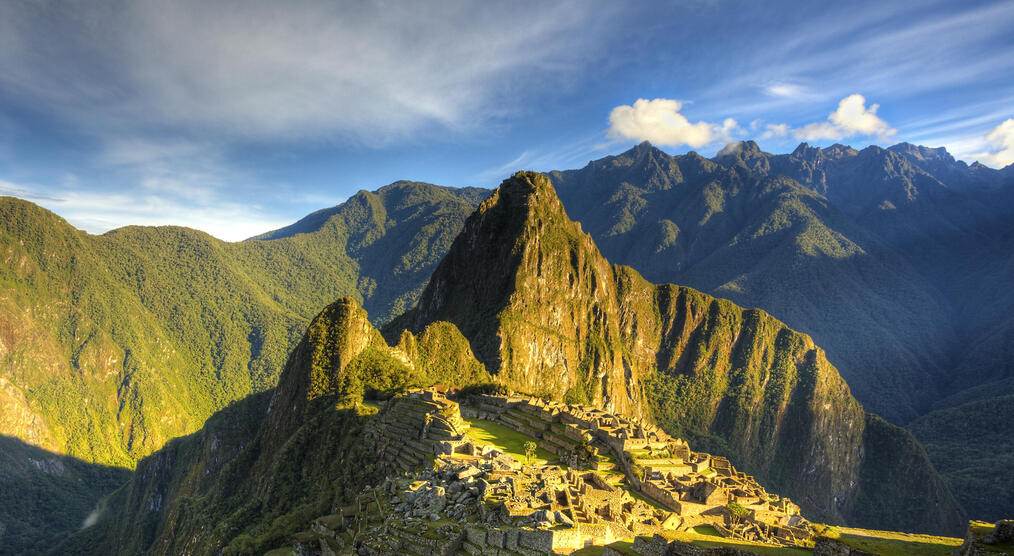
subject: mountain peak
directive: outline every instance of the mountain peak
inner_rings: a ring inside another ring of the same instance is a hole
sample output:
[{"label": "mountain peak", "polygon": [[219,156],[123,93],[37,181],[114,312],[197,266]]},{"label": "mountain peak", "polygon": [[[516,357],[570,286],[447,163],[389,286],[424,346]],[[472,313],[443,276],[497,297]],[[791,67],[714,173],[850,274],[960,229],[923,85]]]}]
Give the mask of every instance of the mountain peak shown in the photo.
[{"label": "mountain peak", "polygon": [[660,156],[669,156],[647,140],[636,145],[617,156],[632,159],[636,161],[648,158],[656,158]]},{"label": "mountain peak", "polygon": [[931,148],[906,142],[902,142],[886,148],[887,150],[914,158],[918,160],[938,160],[948,162],[954,162],[953,156],[947,151],[945,147]]},{"label": "mountain peak", "polygon": [[763,153],[756,142],[752,140],[730,142],[725,146],[716,154],[716,158],[721,157],[734,157],[747,158],[761,154]]}]

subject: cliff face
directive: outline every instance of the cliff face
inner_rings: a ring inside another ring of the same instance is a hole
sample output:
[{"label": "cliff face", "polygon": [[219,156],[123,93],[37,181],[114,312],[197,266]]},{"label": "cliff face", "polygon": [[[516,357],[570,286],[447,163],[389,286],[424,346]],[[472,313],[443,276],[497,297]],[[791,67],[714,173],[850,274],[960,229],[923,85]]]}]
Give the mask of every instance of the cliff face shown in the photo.
[{"label": "cliff face", "polygon": [[[404,329],[418,331],[431,322],[445,320],[457,325],[479,358],[504,384],[516,390],[599,404],[615,411],[652,417],[673,433],[711,440],[748,472],[795,499],[816,519],[854,523],[854,501],[862,476],[872,486],[864,461],[906,461],[906,470],[927,480],[910,495],[940,510],[925,519],[889,520],[864,525],[954,533],[964,526],[962,514],[915,442],[870,444],[866,439],[867,416],[840,376],[809,337],[793,331],[763,311],[746,309],[685,287],[651,284],[630,268],[607,264],[588,235],[569,219],[546,176],[522,172],[507,181],[474,212],[434,274],[417,307],[384,329],[392,339]],[[898,500],[866,490],[881,508],[891,508]],[[912,440],[902,429],[885,424],[899,438]]]}]

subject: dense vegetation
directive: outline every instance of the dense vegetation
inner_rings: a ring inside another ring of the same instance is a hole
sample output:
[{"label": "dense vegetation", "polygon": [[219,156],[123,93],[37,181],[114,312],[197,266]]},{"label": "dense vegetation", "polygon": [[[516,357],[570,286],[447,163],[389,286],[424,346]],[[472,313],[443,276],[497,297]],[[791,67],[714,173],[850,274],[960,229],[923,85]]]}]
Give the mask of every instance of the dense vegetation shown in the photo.
[{"label": "dense vegetation", "polygon": [[56,453],[68,454],[86,462],[129,468],[172,438],[196,431],[211,414],[233,401],[274,386],[286,358],[316,311],[340,296],[352,295],[383,321],[413,301],[475,204],[476,192],[401,181],[372,193],[361,192],[300,229],[276,232],[268,239],[226,244],[194,229],[127,227],[97,237],[78,231],[55,215],[25,201],[0,197],[0,408],[0,432]]},{"label": "dense vegetation", "polygon": [[[1014,173],[956,162],[946,152],[903,144],[886,149],[813,148],[803,145],[790,155],[770,155],[745,142],[710,161],[693,153],[673,158],[646,144],[578,170],[550,174],[564,203],[612,261],[631,264],[651,280],[687,284],[747,306],[758,306],[815,338],[867,406],[900,423],[934,409],[958,406],[911,424],[933,460],[974,518],[1011,514],[1014,497],[994,495],[994,470],[1014,450],[1003,442],[938,426],[941,417],[988,423],[998,396],[1014,394],[1014,291],[1009,287],[1014,273]],[[349,294],[380,324],[413,305],[470,211],[488,192],[399,182],[245,242],[229,244],[183,228],[126,228],[97,237],[79,232],[51,213],[16,199],[0,198],[0,407],[0,432],[87,461],[128,467],[175,436],[194,431],[217,409],[276,383],[283,362],[319,306]],[[591,239],[559,226],[570,221],[538,204],[538,227],[507,218],[494,228],[515,241],[459,257],[455,279],[470,281],[473,291],[442,307],[445,324],[424,309],[387,330],[403,356],[371,348],[321,399],[335,400],[336,391],[380,395],[418,380],[484,382],[485,370],[471,352],[520,391],[647,412],[702,448],[763,466],[776,447],[742,446],[742,435],[814,434],[814,430],[785,430],[778,399],[807,389],[813,370],[786,355],[800,349],[798,335],[781,332],[763,312],[730,313],[722,304],[696,300],[711,313],[686,330],[710,341],[685,345],[702,362],[728,356],[727,363],[701,365],[688,374],[663,352],[639,389],[618,387],[631,361],[649,359],[644,347],[662,344],[662,334],[643,336],[665,312],[636,274],[590,256]],[[894,428],[866,416],[864,443],[896,444],[909,465],[924,466],[920,448]],[[49,516],[50,531],[81,520],[88,505],[114,484],[97,480],[65,514]],[[875,480],[895,477],[890,458],[867,464],[857,497],[877,496]],[[215,427],[166,450],[181,461],[193,461]],[[610,285],[623,304],[638,308],[613,321],[598,301]],[[26,469],[26,451],[10,450],[0,469]],[[726,342],[753,337],[747,351],[728,352]],[[530,307],[572,307],[533,319]],[[250,423],[235,439],[238,447],[261,429]],[[668,297],[697,299],[698,291],[676,287]],[[539,292],[540,298],[510,298],[514,289]],[[935,485],[932,471],[908,476]],[[538,271],[511,274],[511,263]],[[625,344],[632,331],[646,343]],[[22,531],[41,531],[33,517]]]},{"label": "dense vegetation", "polygon": [[[382,465],[370,454],[363,396],[440,380],[477,390],[495,388],[487,367],[500,384],[560,398],[577,386],[594,402],[642,413],[650,411],[669,429],[718,438],[758,479],[781,485],[811,513],[835,520],[865,520],[858,499],[878,510],[878,526],[951,531],[962,527],[960,512],[913,439],[904,430],[864,413],[838,374],[807,336],[794,332],[761,311],[745,309],[688,288],[652,285],[628,268],[609,265],[578,226],[568,219],[549,182],[539,174],[523,173],[509,180],[470,217],[414,309],[386,327],[386,341],[352,298],[340,299],[318,315],[292,353],[275,390],[237,402],[211,419],[203,431],[176,441],[141,462],[130,483],[115,493],[97,525],[81,531],[56,551],[90,550],[115,553],[200,551],[255,552],[281,543],[284,536],[305,527],[308,518],[335,510],[363,485],[378,480]],[[896,480],[890,497],[878,495],[877,480]],[[452,377],[446,361],[454,361],[463,371]],[[492,326],[478,321],[475,315],[493,314]],[[684,411],[698,420],[676,419]]]},{"label": "dense vegetation", "polygon": [[909,428],[923,445],[953,493],[969,514],[990,522],[1011,518],[1010,500],[1014,500],[1014,440],[1010,433],[1011,423],[1014,423],[1014,395],[975,401],[930,413],[911,423]]}]

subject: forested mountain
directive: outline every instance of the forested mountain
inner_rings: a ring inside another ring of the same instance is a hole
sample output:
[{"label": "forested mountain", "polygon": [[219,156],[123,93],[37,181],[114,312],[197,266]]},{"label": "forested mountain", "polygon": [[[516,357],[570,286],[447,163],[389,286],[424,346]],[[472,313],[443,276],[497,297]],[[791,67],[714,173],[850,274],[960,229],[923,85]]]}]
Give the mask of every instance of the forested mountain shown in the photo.
[{"label": "forested mountain", "polygon": [[[761,151],[753,141],[727,146],[711,161],[695,153],[672,157],[646,143],[619,155],[591,162],[584,169],[549,173],[570,214],[590,232],[608,258],[642,271],[648,279],[685,284],[744,305],[759,307],[814,337],[866,407],[900,425],[941,407],[1013,393],[1010,347],[1014,344],[1014,305],[1010,286],[1014,281],[1010,246],[1014,236],[1014,166],[999,171],[954,160],[946,151],[902,143],[887,149],[872,146],[860,151],[839,145],[821,149],[802,144],[791,154],[773,155]],[[993,515],[1010,513],[1014,507],[984,489],[973,489],[962,498],[969,507]],[[921,427],[920,438],[930,443],[932,432]],[[987,466],[970,461],[979,474]],[[980,474],[983,485],[992,478]]]},{"label": "forested mountain", "polygon": [[[291,356],[275,391],[246,399],[215,415],[202,432],[176,441],[142,461],[129,484],[115,493],[97,523],[56,549],[121,553],[250,552],[267,549],[306,525],[307,519],[348,503],[365,484],[377,484],[381,469],[366,439],[370,411],[362,405],[363,393],[443,380],[449,385],[476,385],[491,378],[511,389],[534,391],[552,399],[576,399],[655,418],[668,429],[722,446],[744,469],[792,494],[816,518],[879,526],[955,533],[964,528],[961,512],[909,433],[865,412],[814,342],[758,310],[748,310],[687,288],[649,283],[632,269],[606,263],[590,237],[568,217],[546,176],[520,172],[506,182],[471,215],[414,309],[385,326],[386,342],[352,299],[339,300],[319,314]],[[441,370],[446,360],[458,361],[452,370]]]},{"label": "forested mountain", "polygon": [[[575,170],[548,173],[568,216],[581,223],[607,259],[631,266],[651,281],[681,284],[669,292],[675,313],[726,315],[729,337],[738,339],[745,329],[765,340],[776,327],[757,325],[760,312],[725,313],[727,306],[689,288],[761,309],[813,338],[867,409],[912,428],[971,517],[991,518],[1013,512],[1009,497],[995,495],[994,464],[1011,454],[1002,441],[981,452],[982,436],[936,426],[943,420],[992,424],[1002,396],[1014,395],[1014,250],[1014,166],[999,171],[954,160],[946,151],[905,144],[859,151],[839,145],[820,150],[803,144],[791,154],[771,155],[746,142],[730,145],[711,161],[693,153],[672,157],[646,143]],[[189,229],[129,227],[95,237],[74,229],[60,218],[23,200],[0,199],[0,433],[81,461],[128,467],[172,438],[197,430],[208,416],[233,401],[276,385],[283,363],[315,312],[334,299],[350,295],[378,326],[413,306],[468,215],[488,191],[398,182],[244,242],[226,243]],[[482,362],[528,392],[592,401],[651,416],[705,447],[773,472],[781,457],[741,442],[760,433],[762,406],[728,402],[719,416],[674,401],[691,383],[646,379],[641,387],[624,385],[631,360],[666,351],[652,336],[632,351],[620,341],[652,327],[628,315],[615,320],[597,304],[606,290],[628,305],[661,303],[624,298],[636,272],[606,270],[577,234],[552,232],[533,248],[526,240],[451,257],[474,258],[499,271],[474,277],[474,291],[442,290],[458,270],[444,270],[420,305],[387,331],[416,330],[439,318],[456,323]],[[537,273],[511,273],[505,265],[516,246],[536,269],[559,247],[577,256],[572,268],[545,268],[558,287],[535,299],[511,297],[516,277],[532,287],[549,283]],[[17,491],[28,467],[28,445],[0,464],[0,490]],[[896,429],[873,418],[855,418],[866,431],[906,446],[913,465],[921,465],[921,449]],[[577,302],[577,306],[535,326],[526,321],[529,306]],[[84,502],[60,505],[55,523],[82,521]],[[93,489],[73,495],[95,500],[122,476],[114,470]],[[847,503],[819,503],[823,515],[859,518]],[[730,381],[693,383],[721,399]],[[710,345],[713,356],[727,359],[734,375],[738,356]],[[13,515],[4,521],[30,533],[40,528]],[[549,330],[546,345],[529,344],[524,338]],[[562,365],[563,374],[544,375],[545,362]],[[693,410],[692,426],[672,414]]]},{"label": "forested mountain", "polygon": [[[163,446],[170,439],[196,431],[211,414],[233,401],[274,386],[286,358],[319,308],[341,296],[352,296],[370,309],[381,322],[412,304],[479,198],[474,190],[461,190],[401,181],[374,192],[361,192],[296,233],[274,232],[269,239],[227,243],[195,230],[173,227],[127,227],[96,237],[77,230],[55,215],[26,201],[0,197],[0,433],[56,453],[69,455],[86,462],[130,468],[140,458]],[[54,504],[51,512],[71,511],[70,505]],[[17,481],[18,474],[0,473],[2,480]],[[77,524],[86,516],[74,505]]]}]

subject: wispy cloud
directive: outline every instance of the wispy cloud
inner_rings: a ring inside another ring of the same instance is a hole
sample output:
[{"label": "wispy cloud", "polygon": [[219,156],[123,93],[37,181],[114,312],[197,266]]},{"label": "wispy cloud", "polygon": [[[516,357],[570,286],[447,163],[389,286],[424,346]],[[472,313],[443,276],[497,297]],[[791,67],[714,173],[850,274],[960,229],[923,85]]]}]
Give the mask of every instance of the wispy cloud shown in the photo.
[{"label": "wispy cloud", "polygon": [[[1003,80],[1014,68],[1014,59],[1003,45],[1009,43],[1010,30],[1014,24],[1014,4],[1009,0],[963,4],[942,2],[853,4],[808,13],[807,17],[781,18],[776,29],[760,34],[734,57],[723,56],[720,61],[726,69],[710,86],[694,93],[699,98],[714,98],[736,107],[735,117],[763,117],[775,110],[792,110],[801,114],[817,103],[840,98],[859,90],[884,101],[928,95],[944,90]],[[764,94],[759,97],[751,93],[758,90]]]},{"label": "wispy cloud", "polygon": [[761,89],[769,96],[792,100],[809,99],[820,97],[809,88],[798,83],[786,82],[772,82],[764,85]]},{"label": "wispy cloud", "polygon": [[263,0],[244,2],[186,0],[179,2],[77,3],[74,10],[48,3],[13,3],[0,21],[0,86],[60,114],[95,133],[174,129],[248,139],[328,138],[374,145],[413,137],[420,129],[433,125],[445,130],[467,129],[517,110],[526,97],[549,88],[578,67],[595,49],[596,23],[609,9],[580,2],[508,4],[484,4],[482,11],[454,2],[407,3],[298,1],[281,3]]}]

